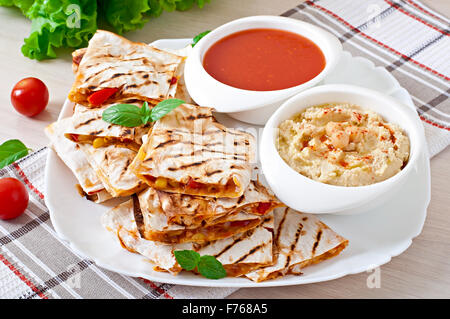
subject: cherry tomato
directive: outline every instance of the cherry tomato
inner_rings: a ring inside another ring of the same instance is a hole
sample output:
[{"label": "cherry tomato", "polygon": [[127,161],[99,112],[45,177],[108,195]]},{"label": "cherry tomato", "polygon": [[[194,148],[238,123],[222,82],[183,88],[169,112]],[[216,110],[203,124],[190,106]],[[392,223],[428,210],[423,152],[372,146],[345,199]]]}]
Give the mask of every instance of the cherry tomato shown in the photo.
[{"label": "cherry tomato", "polygon": [[24,212],[28,205],[29,197],[28,193],[25,186],[18,180],[14,178],[2,178],[0,181],[0,219],[5,220],[15,218],[19,216]]},{"label": "cherry tomato", "polygon": [[15,109],[20,113],[26,116],[32,117],[40,113],[44,110],[48,103],[49,97],[49,93],[47,88],[45,84],[40,80],[36,78],[31,77],[23,79],[16,84],[13,89],[11,93],[11,101]]},{"label": "cherry tomato", "polygon": [[103,104],[106,100],[118,91],[120,89],[114,88],[106,88],[95,92],[90,95],[89,94],[88,101],[89,103],[95,106],[99,106]]}]

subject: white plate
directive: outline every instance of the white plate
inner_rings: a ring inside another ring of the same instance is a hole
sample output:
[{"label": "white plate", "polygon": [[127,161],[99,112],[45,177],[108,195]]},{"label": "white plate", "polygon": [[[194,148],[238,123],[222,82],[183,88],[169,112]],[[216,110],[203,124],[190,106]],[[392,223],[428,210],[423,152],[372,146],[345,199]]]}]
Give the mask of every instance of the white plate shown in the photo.
[{"label": "white plate", "polygon": [[[258,283],[242,278],[226,278],[218,280],[211,280],[189,273],[182,273],[177,276],[153,271],[152,265],[141,256],[124,250],[100,224],[100,216],[116,204],[111,202],[103,205],[96,204],[81,198],[75,188],[76,180],[69,170],[54,152],[49,152],[46,168],[46,201],[54,228],[60,237],[70,243],[71,248],[81,255],[92,260],[99,266],[122,274],[149,279],[153,281],[185,285],[220,287],[259,287],[293,285],[318,282],[335,279],[350,274],[360,273],[389,262],[392,257],[398,255],[407,249],[414,238],[420,234],[426,215],[426,210],[430,200],[430,168],[427,154],[423,154],[414,172],[403,188],[384,205],[363,215],[351,216],[323,215],[321,219],[338,233],[349,239],[350,245],[337,257],[304,269],[304,276],[287,276],[279,279]],[[355,58],[345,51],[340,65],[323,83],[346,83],[368,87],[394,96],[410,107],[414,107],[409,95],[385,69],[378,67],[368,60],[360,57]],[[190,43],[190,39],[157,40],[153,44],[161,48],[181,48]],[[228,126],[247,128],[248,124],[242,123],[220,114],[217,119]],[[70,116],[72,112],[72,103],[66,101],[59,118]]]}]

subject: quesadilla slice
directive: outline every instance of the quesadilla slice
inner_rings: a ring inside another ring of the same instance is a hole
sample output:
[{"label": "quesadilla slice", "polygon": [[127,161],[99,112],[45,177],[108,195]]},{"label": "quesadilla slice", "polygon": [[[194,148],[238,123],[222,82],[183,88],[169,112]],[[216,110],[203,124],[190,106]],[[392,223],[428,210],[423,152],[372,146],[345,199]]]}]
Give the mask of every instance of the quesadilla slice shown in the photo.
[{"label": "quesadilla slice", "polygon": [[212,108],[183,104],[175,109],[158,121],[154,125],[146,143],[141,148],[137,159],[133,166],[136,174],[150,186],[158,190],[175,193],[204,196],[236,198],[242,195],[250,182],[251,174],[251,165],[254,161],[255,155],[255,143],[253,135],[237,130],[227,128],[216,121],[212,114]]},{"label": "quesadilla slice", "polygon": [[337,256],[348,244],[348,240],[336,233],[312,214],[306,214],[298,212],[290,208],[279,208],[274,211],[275,219],[275,225],[274,242],[276,254],[275,255],[276,261],[274,265],[259,269],[246,275],[250,279],[257,282],[272,279],[289,274],[299,275],[304,267],[321,262],[327,259]]},{"label": "quesadilla slice", "polygon": [[214,256],[223,264],[228,276],[238,277],[256,269],[273,263],[272,247],[273,233],[273,214],[266,215],[264,222],[260,226],[249,231],[226,239],[201,244],[187,243],[172,245],[146,240],[141,237],[138,224],[142,222],[139,216],[136,218],[133,211],[133,200],[129,200],[107,212],[102,216],[101,221],[102,225],[109,231],[115,234],[122,247],[132,252],[141,254],[155,265],[155,270],[160,271],[166,271],[176,275],[182,270],[175,258],[173,252],[176,250],[195,250],[201,255],[210,255]]},{"label": "quesadilla slice", "polygon": [[83,152],[77,144],[71,142],[64,137],[65,130],[70,128],[72,124],[71,118],[66,118],[51,124],[45,128],[45,132],[50,140],[51,146],[53,149],[61,159],[72,172],[78,181],[79,185],[77,188],[80,194],[90,200],[99,203],[107,200],[111,198],[111,196],[105,189],[104,185],[88,162]]},{"label": "quesadilla slice", "polygon": [[83,57],[87,50],[87,48],[81,48],[72,52],[72,70],[75,75],[78,71],[79,66]]},{"label": "quesadilla slice", "polygon": [[133,42],[108,31],[98,30],[91,39],[86,50],[76,52],[73,61],[78,62],[76,78],[69,95],[70,100],[77,103],[94,107],[112,103],[118,100],[129,98],[134,98],[154,104],[169,97],[169,88],[176,84],[174,78],[177,68],[184,58],[174,54],[152,47],[146,44]]},{"label": "quesadilla slice", "polygon": [[85,154],[87,160],[101,180],[107,191],[114,197],[128,196],[137,192],[145,188],[145,184],[137,178],[129,168],[130,164],[136,155],[136,152],[127,148],[112,145],[96,148],[88,144],[78,144],[81,149]]},{"label": "quesadilla slice", "polygon": [[[175,79],[171,82],[177,82],[176,85],[172,85],[169,91],[169,96],[182,100],[189,104],[195,104],[195,103],[189,94],[187,90],[184,78],[184,71],[185,63],[186,59],[183,60],[178,67],[176,72]],[[167,51],[174,54],[182,57],[187,58],[192,51],[192,45],[189,45],[181,49],[164,49]]]},{"label": "quesadilla slice", "polygon": [[168,223],[187,226],[199,226],[207,224],[209,221],[216,220],[221,217],[227,215],[232,215],[241,211],[251,214],[258,215],[265,215],[277,207],[284,206],[269,190],[258,181],[252,180],[242,196],[235,198],[224,198],[204,197],[160,191],[156,191],[160,204],[160,208],[167,217]]},{"label": "quesadilla slice", "polygon": [[[137,152],[142,144],[142,136],[150,130],[151,125],[147,124],[132,128],[114,124],[104,121],[102,118],[103,111],[111,105],[109,105],[99,108],[90,108],[76,103],[74,109],[74,113],[72,117],[72,128],[66,130],[65,137],[76,143],[87,144],[91,144],[95,148],[111,145],[115,145],[128,148]],[[124,100],[119,103],[133,104],[142,107],[142,102],[134,100]]]},{"label": "quesadilla slice", "polygon": [[[165,205],[170,203],[166,202],[162,203],[158,194],[159,192],[149,187],[147,190],[139,194],[139,200],[134,202],[134,211],[143,215],[143,226],[142,237],[149,240],[167,243],[175,243],[194,242],[201,243],[230,237],[236,234],[241,233],[258,226],[263,220],[263,216],[259,215],[250,214],[244,210],[234,212],[228,215],[220,215],[214,219],[213,218],[205,219],[201,222],[196,224],[192,224],[188,226],[182,223],[169,223],[168,218],[164,213],[164,209],[169,208]],[[193,199],[191,203],[199,213],[209,210],[207,201],[202,202],[201,198]]]}]

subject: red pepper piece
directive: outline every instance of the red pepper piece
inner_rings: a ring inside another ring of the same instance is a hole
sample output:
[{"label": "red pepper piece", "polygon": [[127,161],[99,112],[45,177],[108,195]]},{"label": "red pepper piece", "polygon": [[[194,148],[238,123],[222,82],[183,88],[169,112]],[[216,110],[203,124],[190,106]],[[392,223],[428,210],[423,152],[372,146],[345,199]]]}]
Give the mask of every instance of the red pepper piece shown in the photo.
[{"label": "red pepper piece", "polygon": [[261,215],[265,214],[270,207],[271,207],[271,203],[259,203],[258,207],[257,205],[257,210],[258,214],[262,214]]},{"label": "red pepper piece", "polygon": [[92,105],[97,106],[101,106],[105,101],[119,90],[118,88],[106,88],[95,92],[91,94],[88,98],[88,102]]},{"label": "red pepper piece", "polygon": [[187,187],[194,189],[197,189],[201,187],[201,183],[199,183],[195,181],[191,178],[190,178],[187,184]]}]

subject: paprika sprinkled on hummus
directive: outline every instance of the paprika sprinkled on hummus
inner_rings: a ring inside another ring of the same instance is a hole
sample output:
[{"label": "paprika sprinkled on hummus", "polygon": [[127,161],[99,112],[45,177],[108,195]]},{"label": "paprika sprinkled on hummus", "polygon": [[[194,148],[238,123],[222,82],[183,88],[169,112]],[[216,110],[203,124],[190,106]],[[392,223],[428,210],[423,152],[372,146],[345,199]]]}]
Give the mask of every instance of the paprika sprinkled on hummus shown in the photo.
[{"label": "paprika sprinkled on hummus", "polygon": [[381,116],[372,111],[363,109],[355,105],[335,103],[310,107],[290,119],[284,121],[280,124],[277,145],[278,151],[286,163],[299,173],[314,180],[328,184],[342,186],[360,186],[373,184],[387,179],[398,173],[406,164],[409,157],[410,145],[409,138],[398,125],[385,122]]}]

